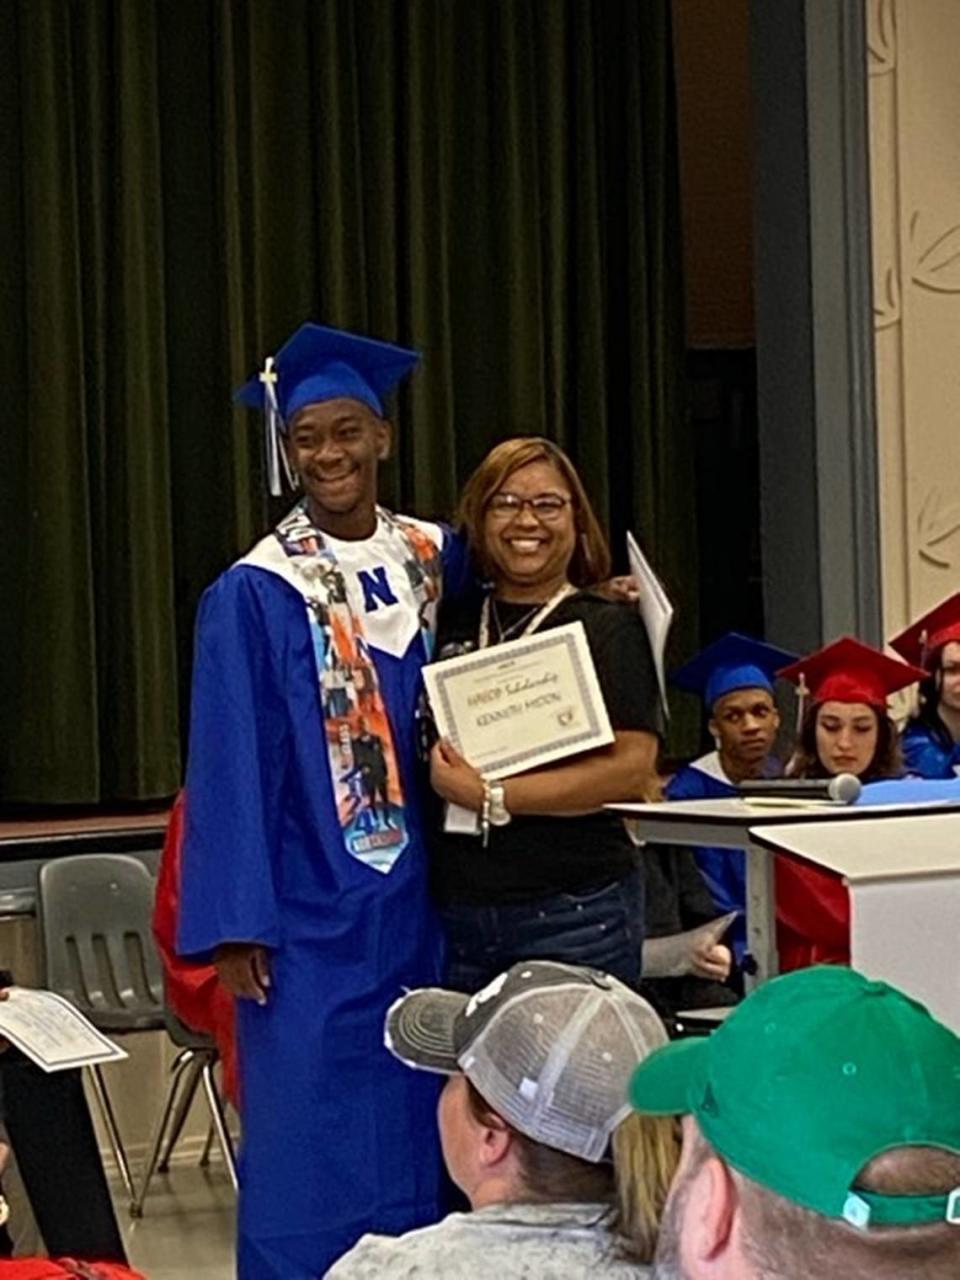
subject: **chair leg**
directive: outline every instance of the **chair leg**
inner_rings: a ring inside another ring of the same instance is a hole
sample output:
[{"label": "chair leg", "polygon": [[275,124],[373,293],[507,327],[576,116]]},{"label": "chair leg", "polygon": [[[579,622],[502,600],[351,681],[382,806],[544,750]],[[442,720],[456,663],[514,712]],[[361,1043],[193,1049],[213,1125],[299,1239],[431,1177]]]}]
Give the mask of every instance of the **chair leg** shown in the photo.
[{"label": "chair leg", "polygon": [[140,1190],[131,1202],[130,1209],[131,1217],[142,1218],[143,1207],[151,1180],[160,1164],[160,1157],[167,1134],[177,1123],[181,1128],[186,1110],[182,1103],[186,1095],[188,1107],[196,1088],[197,1081],[195,1069],[191,1088],[190,1081],[182,1088],[185,1073],[194,1063],[194,1050],[183,1050],[176,1058],[171,1066],[170,1081],[163,1110],[158,1120],[147,1162],[144,1169]]},{"label": "chair leg", "polygon": [[199,1162],[199,1166],[205,1168],[209,1166],[210,1159],[212,1148],[216,1135],[215,1127],[212,1121],[209,1125],[204,1147]]},{"label": "chair leg", "polygon": [[182,1052],[177,1061],[183,1060],[182,1067],[185,1071],[184,1081],[172,1119],[169,1125],[166,1146],[162,1153],[157,1167],[159,1172],[168,1173],[171,1158],[182,1131],[199,1083],[204,1059],[203,1054],[188,1048]]},{"label": "chair leg", "polygon": [[94,1093],[124,1186],[131,1203],[135,1200],[134,1186],[128,1161],[101,1069],[99,1065],[93,1065],[90,1069],[90,1077]]},{"label": "chair leg", "polygon": [[202,1081],[210,1111],[212,1124],[215,1129],[229,1177],[234,1190],[238,1190],[238,1181],[235,1155],[232,1140],[227,1126],[223,1107],[213,1075],[213,1062],[209,1058],[204,1064],[202,1072]]}]

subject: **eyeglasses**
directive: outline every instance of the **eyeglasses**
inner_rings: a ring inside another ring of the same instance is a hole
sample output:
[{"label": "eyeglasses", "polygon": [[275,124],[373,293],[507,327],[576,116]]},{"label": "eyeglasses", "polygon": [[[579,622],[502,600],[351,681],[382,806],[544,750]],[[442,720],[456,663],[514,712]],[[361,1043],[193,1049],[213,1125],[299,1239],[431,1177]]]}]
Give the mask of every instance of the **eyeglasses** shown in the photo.
[{"label": "eyeglasses", "polygon": [[493,494],[487,505],[487,511],[499,519],[506,520],[511,519],[520,513],[527,506],[539,520],[547,523],[558,520],[565,509],[572,501],[571,497],[558,494],[543,494],[530,498],[524,498],[511,492]]}]

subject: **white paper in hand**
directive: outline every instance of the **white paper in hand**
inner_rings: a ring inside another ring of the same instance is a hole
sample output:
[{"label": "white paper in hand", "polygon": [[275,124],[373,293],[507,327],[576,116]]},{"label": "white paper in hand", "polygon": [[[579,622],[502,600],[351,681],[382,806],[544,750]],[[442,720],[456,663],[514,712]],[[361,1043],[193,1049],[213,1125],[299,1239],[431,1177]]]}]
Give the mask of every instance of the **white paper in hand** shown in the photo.
[{"label": "white paper in hand", "polygon": [[733,911],[688,931],[656,938],[646,938],[643,947],[643,977],[654,978],[679,977],[694,973],[694,956],[698,951],[711,948],[719,942],[737,917],[738,912]]},{"label": "white paper in hand", "polygon": [[628,531],[626,542],[631,574],[638,584],[639,590],[638,608],[646,629],[653,656],[664,712],[669,717],[666,689],[665,664],[665,652],[667,640],[674,615],[674,609],[660,581],[647,560],[633,534]]},{"label": "white paper in hand", "polygon": [[122,1059],[128,1056],[126,1052],[96,1029],[75,1007],[62,997],[50,991],[14,987],[9,989],[8,999],[0,1002],[0,1036],[5,1037],[46,1072],[51,1072]]}]

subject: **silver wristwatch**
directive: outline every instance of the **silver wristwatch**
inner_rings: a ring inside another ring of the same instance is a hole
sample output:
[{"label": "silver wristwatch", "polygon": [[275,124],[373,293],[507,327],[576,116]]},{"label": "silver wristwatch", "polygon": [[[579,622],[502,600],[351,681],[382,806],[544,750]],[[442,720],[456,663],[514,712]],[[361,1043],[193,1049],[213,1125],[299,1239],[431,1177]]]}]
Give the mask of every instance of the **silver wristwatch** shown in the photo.
[{"label": "silver wristwatch", "polygon": [[489,809],[489,821],[491,825],[501,827],[506,825],[513,819],[505,803],[505,788],[502,782],[492,781],[489,785],[490,804]]}]

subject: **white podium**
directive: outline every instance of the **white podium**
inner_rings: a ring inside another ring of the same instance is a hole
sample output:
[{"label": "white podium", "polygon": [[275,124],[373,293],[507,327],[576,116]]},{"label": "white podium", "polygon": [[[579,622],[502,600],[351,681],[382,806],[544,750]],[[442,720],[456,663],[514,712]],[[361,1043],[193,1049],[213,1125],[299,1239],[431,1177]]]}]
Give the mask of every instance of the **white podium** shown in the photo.
[{"label": "white podium", "polygon": [[843,876],[852,891],[852,955],[855,966],[872,976],[889,980],[930,1005],[943,1019],[960,1030],[960,958],[949,959],[960,922],[960,800],[874,805],[797,804],[729,798],[709,800],[607,806],[631,822],[637,839],[653,843],[745,849],[747,860],[747,944],[757,970],[746,978],[749,988],[777,973],[773,861],[771,851],[802,857]]},{"label": "white podium", "polygon": [[798,856],[841,875],[849,888],[851,915],[851,959],[853,966],[871,978],[882,978],[920,1000],[941,1020],[960,1032],[960,951],[956,945],[960,916],[960,814],[918,813],[901,817],[878,817],[857,823],[831,822],[750,829],[753,842],[765,848]]}]

